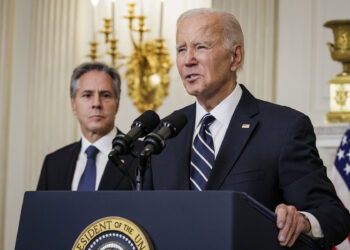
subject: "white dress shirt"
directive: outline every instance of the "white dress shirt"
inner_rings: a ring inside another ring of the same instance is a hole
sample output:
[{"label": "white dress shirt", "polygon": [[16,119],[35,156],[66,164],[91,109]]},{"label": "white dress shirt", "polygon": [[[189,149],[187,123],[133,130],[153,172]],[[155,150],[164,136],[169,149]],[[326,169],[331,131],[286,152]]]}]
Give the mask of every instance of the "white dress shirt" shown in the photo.
[{"label": "white dress shirt", "polygon": [[96,181],[95,190],[99,189],[98,188],[108,160],[108,155],[112,148],[112,142],[116,135],[117,131],[115,127],[108,134],[102,137],[98,140],[92,144],[82,135],[81,145],[81,149],[78,157],[71,187],[73,191],[76,191],[78,187],[80,179],[85,169],[86,164],[87,160],[87,156],[85,152],[90,145],[94,145],[99,151],[96,157]]},{"label": "white dress shirt", "polygon": [[[235,88],[229,96],[228,96],[220,103],[213,109],[210,112],[216,119],[209,128],[213,138],[215,158],[216,158],[230,122],[233,115],[237,106],[242,95],[242,89],[238,83],[237,83]],[[321,227],[317,219],[311,213],[299,211],[301,213],[305,215],[309,221],[311,225],[311,231],[306,235],[316,238],[320,238],[324,237]],[[203,116],[208,113],[196,100],[196,111],[195,130],[193,136],[193,142],[195,137],[199,132]]]},{"label": "white dress shirt", "polygon": [[[215,158],[218,153],[230,122],[232,116],[237,106],[242,94],[242,90],[238,83],[235,88],[229,96],[228,96],[219,104],[212,110],[211,109],[210,114],[216,118],[209,128],[213,138]],[[193,137],[193,140],[199,132],[203,116],[208,113],[196,100],[196,112],[195,129]]]}]

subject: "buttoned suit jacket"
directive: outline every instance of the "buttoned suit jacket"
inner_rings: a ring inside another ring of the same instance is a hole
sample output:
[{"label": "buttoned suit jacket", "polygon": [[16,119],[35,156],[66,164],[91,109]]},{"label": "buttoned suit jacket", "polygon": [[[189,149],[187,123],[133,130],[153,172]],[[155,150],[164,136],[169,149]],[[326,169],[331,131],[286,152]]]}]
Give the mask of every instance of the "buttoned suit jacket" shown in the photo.
[{"label": "buttoned suit jacket", "polygon": [[[342,241],[350,231],[350,218],[349,213],[338,198],[332,184],[326,175],[326,170],[316,148],[313,127],[308,117],[293,109],[255,99],[242,84],[242,96],[232,117],[222,143],[215,160],[211,175],[208,180],[206,190],[229,190],[245,192],[272,210],[280,203],[296,206],[298,210],[312,213],[319,221],[324,234],[324,246],[329,248]],[[150,174],[152,182],[147,185],[156,190],[190,190],[190,155],[192,143],[196,112],[195,103],[182,109],[188,120],[187,124],[177,136],[168,140],[162,154],[152,156],[152,170]]]},{"label": "buttoned suit jacket", "polygon": [[[71,190],[72,183],[77,161],[81,147],[81,140],[59,149],[54,152],[49,154],[45,157],[37,187],[37,190]],[[120,169],[109,160],[108,160],[98,188],[98,190],[131,190],[132,186],[127,177],[122,173]],[[130,176],[132,176],[138,163],[137,160],[130,155],[124,155],[119,157],[124,162],[126,169],[128,169]]]}]

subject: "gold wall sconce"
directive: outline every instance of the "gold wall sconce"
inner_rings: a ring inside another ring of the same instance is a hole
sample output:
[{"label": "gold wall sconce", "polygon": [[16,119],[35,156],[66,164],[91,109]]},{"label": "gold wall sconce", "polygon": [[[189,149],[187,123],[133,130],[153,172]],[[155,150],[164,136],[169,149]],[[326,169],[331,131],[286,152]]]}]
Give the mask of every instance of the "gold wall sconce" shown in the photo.
[{"label": "gold wall sconce", "polygon": [[[141,15],[135,15],[136,3],[128,3],[128,13],[124,18],[128,20],[128,26],[130,39],[133,46],[133,50],[129,56],[127,56],[119,52],[117,46],[118,40],[115,35],[115,19],[114,15],[115,5],[115,0],[112,3],[112,18],[104,18],[104,29],[99,32],[104,35],[106,46],[108,49],[106,53],[111,57],[111,65],[116,68],[126,67],[126,74],[122,77],[127,79],[128,94],[132,99],[134,104],[140,113],[150,109],[155,110],[161,105],[163,100],[168,94],[168,90],[170,82],[169,72],[172,65],[167,47],[165,45],[165,41],[162,37],[163,12],[164,0],[160,1],[160,9],[159,38],[144,41],[144,33],[151,31],[144,26],[146,17],[141,10]],[[87,56],[93,61],[97,60],[100,56],[98,53],[98,43],[94,35],[94,41],[90,42],[90,52]],[[135,38],[134,33],[138,33],[138,42]],[[138,20],[138,27],[134,24]]]}]

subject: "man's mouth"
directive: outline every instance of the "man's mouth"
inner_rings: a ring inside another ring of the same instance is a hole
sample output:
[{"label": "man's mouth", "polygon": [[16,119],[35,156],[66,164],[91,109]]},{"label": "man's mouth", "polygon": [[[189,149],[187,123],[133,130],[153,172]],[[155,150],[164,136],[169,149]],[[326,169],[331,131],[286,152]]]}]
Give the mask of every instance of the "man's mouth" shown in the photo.
[{"label": "man's mouth", "polygon": [[90,118],[95,119],[101,119],[104,117],[101,115],[96,115],[98,114],[94,115],[90,115]]},{"label": "man's mouth", "polygon": [[186,75],[186,77],[187,80],[194,80],[195,79],[200,75],[196,74],[190,74]]}]

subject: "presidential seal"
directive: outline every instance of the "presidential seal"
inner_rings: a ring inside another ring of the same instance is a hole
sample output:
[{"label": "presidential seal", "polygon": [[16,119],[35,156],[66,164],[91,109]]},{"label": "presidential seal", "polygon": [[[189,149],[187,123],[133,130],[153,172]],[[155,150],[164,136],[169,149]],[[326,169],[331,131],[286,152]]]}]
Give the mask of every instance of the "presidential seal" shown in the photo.
[{"label": "presidential seal", "polygon": [[83,231],[76,240],[72,249],[73,250],[152,250],[154,249],[151,241],[149,237],[141,227],[137,225],[133,222],[125,218],[119,217],[106,217],[96,221],[92,223],[87,227]]}]

